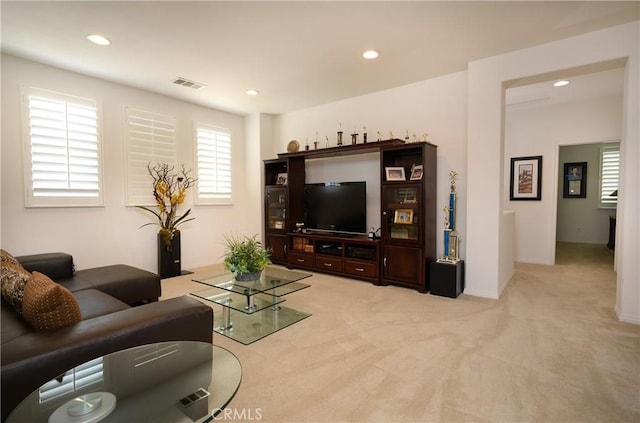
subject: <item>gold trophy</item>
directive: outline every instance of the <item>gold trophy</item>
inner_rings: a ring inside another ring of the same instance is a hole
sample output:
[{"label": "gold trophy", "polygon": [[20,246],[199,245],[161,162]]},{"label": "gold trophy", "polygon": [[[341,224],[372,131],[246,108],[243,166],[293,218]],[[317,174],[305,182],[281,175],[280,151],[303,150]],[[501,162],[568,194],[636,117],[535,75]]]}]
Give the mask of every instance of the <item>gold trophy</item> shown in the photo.
[{"label": "gold trophy", "polygon": [[458,174],[456,171],[452,170],[449,175],[450,177],[450,184],[449,203],[443,209],[444,215],[444,256],[437,259],[437,262],[455,264],[460,260],[459,254],[460,242],[460,237],[455,229],[456,215],[455,217],[456,205],[455,178]]}]

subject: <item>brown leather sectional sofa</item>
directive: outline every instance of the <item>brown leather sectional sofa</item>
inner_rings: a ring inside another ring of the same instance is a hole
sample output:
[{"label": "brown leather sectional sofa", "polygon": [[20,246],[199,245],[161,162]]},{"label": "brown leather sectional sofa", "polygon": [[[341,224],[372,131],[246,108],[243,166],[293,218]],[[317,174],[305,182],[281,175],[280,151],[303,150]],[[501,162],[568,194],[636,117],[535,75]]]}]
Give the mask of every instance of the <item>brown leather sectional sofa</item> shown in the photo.
[{"label": "brown leather sectional sofa", "polygon": [[198,341],[212,343],[213,325],[213,312],[211,308],[192,298],[186,296],[160,301],[161,289],[159,277],[153,273],[125,265],[116,265],[78,271],[74,271],[72,256],[64,253],[51,253],[16,257],[28,272],[38,271],[70,290],[76,299],[81,311],[82,319],[79,323],[49,331],[36,331],[3,299],[1,310],[1,382],[2,422],[6,419],[14,407],[24,398],[43,384],[70,369],[92,359],[120,350],[149,343],[168,341]]}]

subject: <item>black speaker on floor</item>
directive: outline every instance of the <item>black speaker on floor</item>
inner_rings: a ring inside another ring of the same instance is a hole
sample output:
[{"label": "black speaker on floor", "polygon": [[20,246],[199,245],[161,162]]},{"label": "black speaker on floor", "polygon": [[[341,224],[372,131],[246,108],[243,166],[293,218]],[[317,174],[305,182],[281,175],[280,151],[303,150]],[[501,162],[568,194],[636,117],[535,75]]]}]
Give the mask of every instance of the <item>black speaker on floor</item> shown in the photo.
[{"label": "black speaker on floor", "polygon": [[464,261],[461,260],[456,263],[444,263],[432,262],[430,265],[430,294],[435,295],[456,298],[464,291]]}]

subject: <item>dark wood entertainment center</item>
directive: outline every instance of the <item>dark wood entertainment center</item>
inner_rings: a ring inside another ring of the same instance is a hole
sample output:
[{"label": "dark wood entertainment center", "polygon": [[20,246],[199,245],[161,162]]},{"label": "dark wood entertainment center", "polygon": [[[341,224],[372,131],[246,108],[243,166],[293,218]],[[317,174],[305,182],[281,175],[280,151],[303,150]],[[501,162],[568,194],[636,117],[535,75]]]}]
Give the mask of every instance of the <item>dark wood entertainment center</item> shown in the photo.
[{"label": "dark wood entertainment center", "polygon": [[[272,262],[285,266],[335,274],[365,280],[378,285],[395,285],[413,288],[423,293],[430,291],[428,266],[436,258],[436,224],[437,146],[426,142],[405,143],[401,139],[390,140],[278,154],[278,159],[264,160],[265,182],[265,246],[272,250]],[[345,236],[317,233],[305,233],[298,231],[296,224],[304,221],[305,160],[367,153],[380,152],[380,198],[381,228],[380,237],[373,239],[366,236]],[[404,169],[404,180],[386,174],[389,168]],[[412,167],[422,165],[421,178],[411,180]]]}]

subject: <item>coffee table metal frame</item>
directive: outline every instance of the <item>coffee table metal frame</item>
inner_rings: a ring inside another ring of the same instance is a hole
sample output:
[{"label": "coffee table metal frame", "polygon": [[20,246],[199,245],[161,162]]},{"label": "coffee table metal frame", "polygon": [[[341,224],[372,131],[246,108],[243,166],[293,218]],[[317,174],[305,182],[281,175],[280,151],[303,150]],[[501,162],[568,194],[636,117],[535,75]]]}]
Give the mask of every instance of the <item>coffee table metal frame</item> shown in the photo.
[{"label": "coffee table metal frame", "polygon": [[214,322],[222,320],[222,324],[214,328],[216,332],[246,345],[280,330],[311,315],[288,307],[280,306],[285,301],[284,296],[308,287],[310,285],[297,282],[311,276],[311,274],[269,266],[262,272],[260,280],[249,282],[237,282],[230,272],[220,275],[194,278],[193,281],[209,286],[209,288],[191,293],[191,295],[222,306],[221,312],[214,312]]}]

